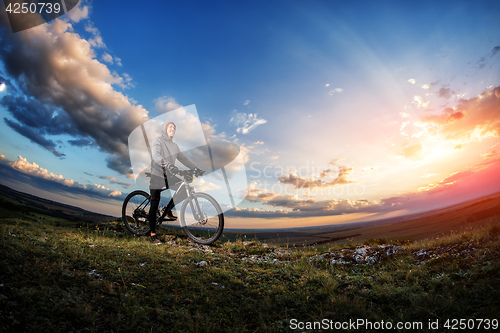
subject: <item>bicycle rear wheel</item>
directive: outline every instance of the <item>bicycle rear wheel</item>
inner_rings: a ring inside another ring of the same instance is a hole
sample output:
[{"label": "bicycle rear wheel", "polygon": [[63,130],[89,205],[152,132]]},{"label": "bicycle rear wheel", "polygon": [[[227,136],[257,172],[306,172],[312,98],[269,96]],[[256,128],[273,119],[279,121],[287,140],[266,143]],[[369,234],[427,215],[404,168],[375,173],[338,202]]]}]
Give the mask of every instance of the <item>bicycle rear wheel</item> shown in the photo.
[{"label": "bicycle rear wheel", "polygon": [[140,236],[148,234],[150,230],[149,225],[150,197],[150,195],[146,192],[141,190],[137,190],[130,193],[126,198],[123,204],[122,209],[122,219],[127,229],[132,233],[138,236]]},{"label": "bicycle rear wheel", "polygon": [[185,233],[194,241],[201,244],[210,244],[217,240],[222,233],[224,226],[224,218],[221,207],[215,199],[206,193],[195,193],[185,200],[182,205],[180,213],[180,221]]}]

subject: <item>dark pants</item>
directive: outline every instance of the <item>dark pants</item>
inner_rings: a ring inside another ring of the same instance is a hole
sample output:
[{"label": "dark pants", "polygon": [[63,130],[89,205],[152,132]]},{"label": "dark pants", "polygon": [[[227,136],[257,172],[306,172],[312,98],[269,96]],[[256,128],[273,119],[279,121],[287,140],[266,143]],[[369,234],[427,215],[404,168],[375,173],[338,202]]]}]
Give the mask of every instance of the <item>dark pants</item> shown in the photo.
[{"label": "dark pants", "polygon": [[[163,184],[163,181],[167,189],[176,190],[178,189],[180,185],[182,180],[180,178],[173,176],[169,176],[169,178],[173,184],[173,185],[169,187],[169,184],[166,178],[165,179],[153,175],[151,176],[150,193],[151,197],[150,200],[151,204],[149,214],[149,221],[150,233],[156,233],[156,213],[158,210],[162,189],[158,184]],[[174,206],[174,202],[178,203],[185,199],[186,195],[183,193],[176,193],[167,205],[166,210],[171,210]]]}]

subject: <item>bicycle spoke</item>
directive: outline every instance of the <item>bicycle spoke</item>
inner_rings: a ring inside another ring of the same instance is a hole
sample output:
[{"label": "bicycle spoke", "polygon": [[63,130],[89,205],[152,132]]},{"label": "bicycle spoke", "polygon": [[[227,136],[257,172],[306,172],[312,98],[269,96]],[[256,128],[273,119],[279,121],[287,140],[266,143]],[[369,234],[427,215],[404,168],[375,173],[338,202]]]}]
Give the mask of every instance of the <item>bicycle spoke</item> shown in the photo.
[{"label": "bicycle spoke", "polygon": [[211,197],[204,193],[195,193],[192,198],[188,199],[183,205],[181,211],[181,223],[183,223],[183,227],[188,236],[197,242],[205,244],[210,244],[218,238],[222,232],[223,226],[223,216],[219,204]]},{"label": "bicycle spoke", "polygon": [[149,194],[143,191],[134,191],[126,197],[122,210],[122,218],[128,230],[137,235],[143,235],[149,232],[149,221],[148,221],[150,205]]}]

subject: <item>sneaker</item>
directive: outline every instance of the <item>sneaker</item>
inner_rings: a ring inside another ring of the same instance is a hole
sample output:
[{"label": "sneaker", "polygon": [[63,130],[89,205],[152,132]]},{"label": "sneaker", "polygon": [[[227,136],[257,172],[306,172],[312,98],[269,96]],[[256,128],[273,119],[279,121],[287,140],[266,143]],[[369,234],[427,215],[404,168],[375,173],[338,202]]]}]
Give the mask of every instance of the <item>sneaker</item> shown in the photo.
[{"label": "sneaker", "polygon": [[170,211],[167,211],[166,215],[165,215],[167,219],[172,220],[177,220],[177,217],[173,215],[172,210],[168,210]]},{"label": "sneaker", "polygon": [[157,235],[153,235],[155,236],[150,236],[151,240],[151,243],[154,245],[159,245],[163,243],[158,239]]}]

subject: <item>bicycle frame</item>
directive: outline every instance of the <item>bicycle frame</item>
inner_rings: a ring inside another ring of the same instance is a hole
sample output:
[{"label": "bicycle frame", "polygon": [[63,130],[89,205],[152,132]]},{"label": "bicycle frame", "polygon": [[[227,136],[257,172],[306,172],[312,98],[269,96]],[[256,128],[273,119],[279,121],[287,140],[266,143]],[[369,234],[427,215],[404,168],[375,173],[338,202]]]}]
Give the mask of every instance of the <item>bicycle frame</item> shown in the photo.
[{"label": "bicycle frame", "polygon": [[[199,222],[203,220],[203,218],[199,204],[198,200],[195,197],[193,200],[193,195],[195,192],[194,188],[190,184],[184,177],[184,178],[172,197],[171,200],[175,200],[173,201],[178,204],[187,199],[190,199],[189,203],[193,212],[195,212],[195,219]],[[163,221],[167,213],[167,209],[164,209],[160,217],[160,221]],[[196,205],[196,210],[193,204],[194,201]],[[161,190],[163,191],[167,190],[167,188]],[[186,196],[185,199],[181,197]],[[165,178],[167,176],[164,174]],[[178,199],[182,198],[182,200]],[[191,179],[194,180],[194,178]]]}]

